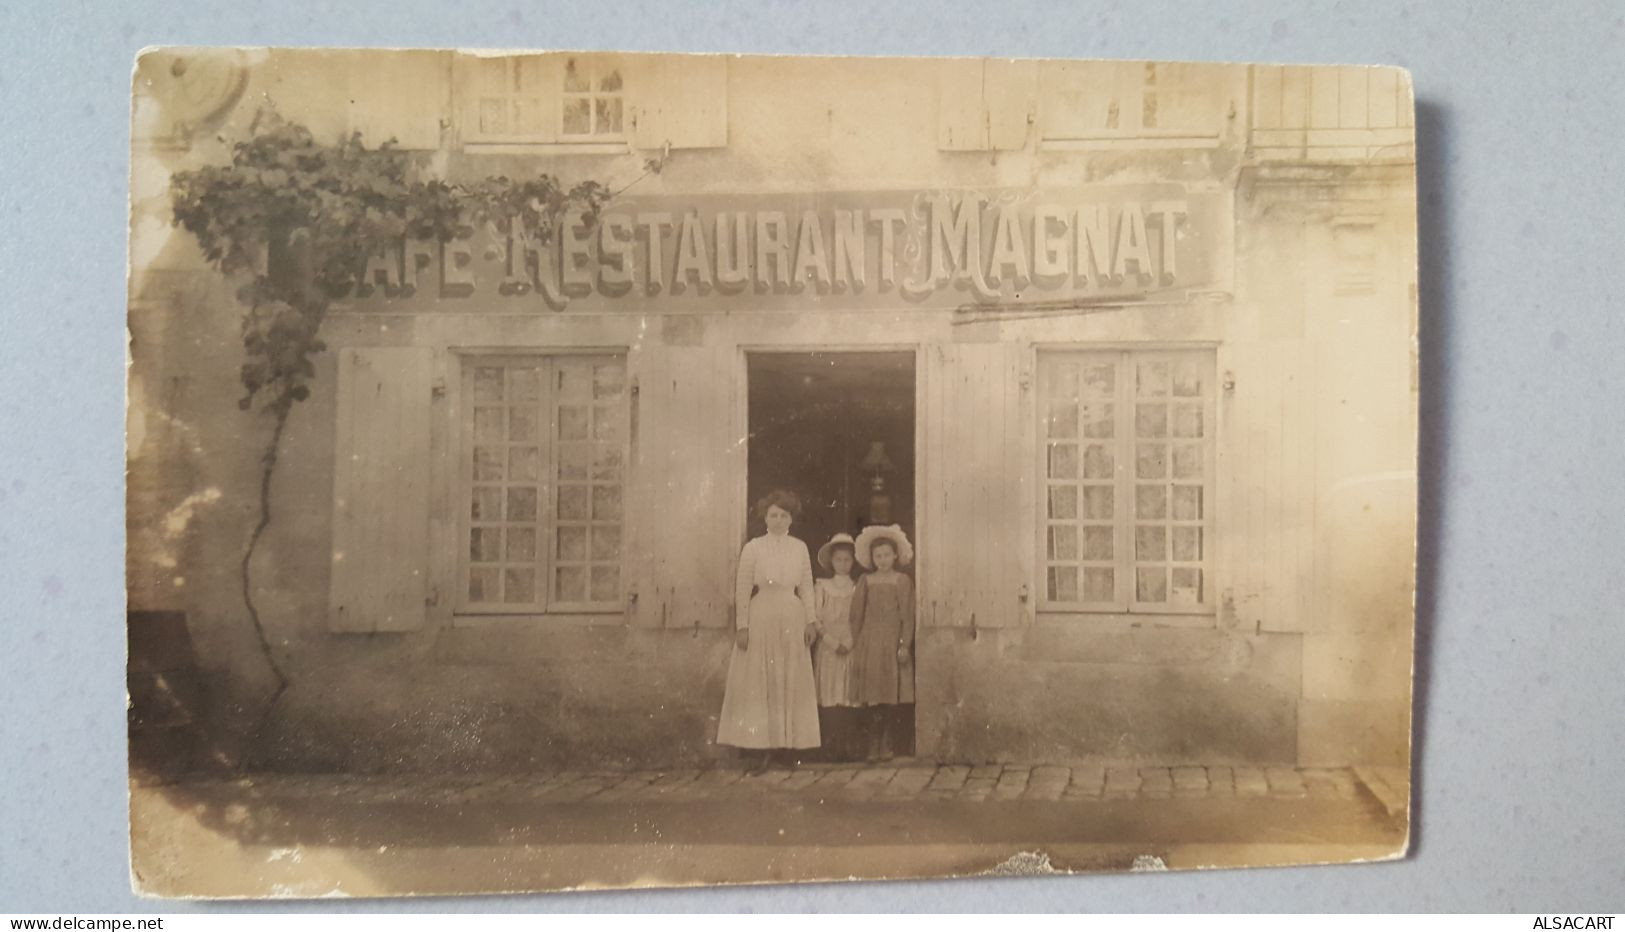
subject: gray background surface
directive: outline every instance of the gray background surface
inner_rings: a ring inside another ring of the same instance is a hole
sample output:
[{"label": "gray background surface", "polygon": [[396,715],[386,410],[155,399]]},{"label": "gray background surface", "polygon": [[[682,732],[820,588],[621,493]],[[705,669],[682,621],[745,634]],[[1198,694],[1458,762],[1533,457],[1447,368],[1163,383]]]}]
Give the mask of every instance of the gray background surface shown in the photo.
[{"label": "gray background surface", "polygon": [[[1617,2],[1025,3],[744,2],[710,5],[479,0],[217,5],[181,0],[60,9],[0,0],[0,610],[0,911],[357,910],[1264,910],[1620,910],[1625,901],[1625,598],[1619,524],[1625,510],[1621,299],[1618,270],[1625,253],[1619,156],[1625,88],[1625,6]],[[1418,718],[1421,795],[1414,855],[1400,863],[1329,868],[1023,880],[844,885],[401,902],[321,902],[232,907],[143,901],[128,892],[124,774],[122,409],[127,125],[130,68],[138,48],[160,44],[463,46],[896,55],[930,54],[1403,64],[1417,85],[1421,212],[1423,378]]]}]

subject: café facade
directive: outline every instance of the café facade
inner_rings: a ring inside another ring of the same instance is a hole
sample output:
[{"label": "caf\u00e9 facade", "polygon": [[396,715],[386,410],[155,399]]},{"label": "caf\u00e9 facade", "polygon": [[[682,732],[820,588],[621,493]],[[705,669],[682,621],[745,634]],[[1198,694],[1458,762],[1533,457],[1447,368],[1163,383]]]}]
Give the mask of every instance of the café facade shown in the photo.
[{"label": "caf\u00e9 facade", "polygon": [[603,181],[618,192],[596,219],[565,213],[546,244],[483,228],[448,244],[408,242],[374,257],[328,319],[312,395],[290,418],[272,487],[274,517],[254,560],[255,601],[289,683],[247,754],[267,768],[376,770],[656,767],[727,756],[713,741],[731,644],[734,561],[753,527],[749,505],[778,487],[798,492],[806,508],[792,531],[811,545],[871,523],[899,523],[915,542],[918,607],[916,754],[946,761],[1402,763],[1409,751],[1417,394],[1414,164],[1408,83],[1394,70],[1087,63],[554,54],[372,53],[373,59],[304,50],[194,63],[218,107],[207,114],[172,66],[138,69],[131,311],[130,607],[182,612],[223,718],[270,690],[243,603],[237,560],[258,515],[259,461],[268,424],[236,409],[237,334],[231,284],[206,269],[164,214],[166,173],[224,157],[213,142],[247,131],[258,99],[318,133],[398,139],[426,171],[451,180],[532,173]]}]

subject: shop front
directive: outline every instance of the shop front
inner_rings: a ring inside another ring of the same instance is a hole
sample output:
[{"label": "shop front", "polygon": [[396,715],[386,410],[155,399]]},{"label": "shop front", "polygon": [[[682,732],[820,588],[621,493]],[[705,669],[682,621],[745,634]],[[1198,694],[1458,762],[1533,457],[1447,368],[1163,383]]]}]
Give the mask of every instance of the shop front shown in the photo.
[{"label": "shop front", "polygon": [[[484,228],[449,244],[409,242],[375,257],[326,320],[312,395],[289,420],[255,584],[274,648],[292,675],[257,739],[258,766],[347,770],[655,767],[727,756],[714,740],[732,643],[735,562],[761,495],[785,487],[805,503],[793,533],[815,548],[832,533],[894,522],[914,541],[918,617],[916,754],[940,760],[1251,764],[1389,762],[1408,734],[1415,430],[1414,186],[1410,156],[1376,144],[1409,128],[1336,127],[1322,156],[1304,100],[1353,99],[1308,70],[1122,63],[845,62],[840,69],[768,59],[606,58],[582,92],[585,56],[430,56],[400,64],[399,82],[432,88],[445,109],[402,104],[365,68],[349,76],[353,111],[301,115],[326,133],[373,125],[420,153],[423,170],[456,180],[544,172],[569,180],[615,175],[619,192],[596,218],[566,213],[545,245]],[[238,554],[261,475],[248,420],[230,403],[238,351],[222,283],[194,270],[149,276],[132,301],[136,389],[158,398],[149,452],[132,453],[132,476],[163,473],[145,513],[186,517],[185,550],[161,567],[138,554],[132,603],[185,610],[226,705],[250,708],[268,692],[243,613]],[[307,65],[255,72],[267,95],[327,73]],[[1367,123],[1409,91],[1370,75]],[[550,98],[564,132],[508,125]]]},{"label": "shop front", "polygon": [[[647,698],[657,710],[684,709],[686,731],[669,734],[668,754],[709,754],[732,615],[733,559],[751,534],[750,503],[778,487],[798,492],[806,508],[793,532],[815,547],[833,533],[897,522],[918,544],[920,753],[957,759],[1172,755],[1290,758],[1294,696],[1280,679],[1276,644],[1230,632],[1223,616],[1224,495],[1219,438],[1235,409],[1219,374],[1236,346],[1230,286],[1233,191],[1144,184],[1050,192],[948,191],[653,198],[614,204],[594,226],[570,217],[552,250],[530,251],[493,231],[444,247],[408,246],[369,265],[367,285],[333,322],[339,352],[330,629],[341,633],[444,629],[460,645],[631,638],[679,695]],[[1126,727],[1150,717],[1171,733],[1213,735],[1209,748],[1156,747],[1157,728]],[[575,666],[587,695],[631,677],[584,661]],[[1139,695],[1120,663],[1154,672]],[[1098,709],[1098,715],[1045,715],[1062,702]],[[680,634],[692,642],[675,658],[660,646]]]}]

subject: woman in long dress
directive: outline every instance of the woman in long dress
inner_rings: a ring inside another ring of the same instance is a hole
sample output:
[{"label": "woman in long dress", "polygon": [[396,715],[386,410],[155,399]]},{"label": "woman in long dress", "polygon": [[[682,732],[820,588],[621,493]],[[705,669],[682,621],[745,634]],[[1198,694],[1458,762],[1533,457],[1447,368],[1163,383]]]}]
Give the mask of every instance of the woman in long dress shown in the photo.
[{"label": "woman in long dress", "polygon": [[817,748],[820,742],[816,685],[809,647],[816,635],[813,574],[807,545],[787,533],[801,506],[795,494],[778,491],[766,496],[756,507],[766,526],[766,533],[746,543],[741,553],[736,580],[737,631],[725,689],[717,739],[719,743],[761,752],[750,768],[754,773],[765,769],[773,750]]}]

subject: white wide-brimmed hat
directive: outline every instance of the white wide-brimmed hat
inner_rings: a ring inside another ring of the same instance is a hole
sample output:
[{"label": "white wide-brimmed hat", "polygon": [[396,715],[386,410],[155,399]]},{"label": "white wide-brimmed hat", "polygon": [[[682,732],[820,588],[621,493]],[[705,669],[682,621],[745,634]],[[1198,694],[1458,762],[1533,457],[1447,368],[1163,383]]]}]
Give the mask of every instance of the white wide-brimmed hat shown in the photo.
[{"label": "white wide-brimmed hat", "polygon": [[898,566],[908,566],[913,560],[913,548],[906,535],[897,524],[885,526],[873,525],[864,528],[859,534],[855,544],[855,555],[864,568],[873,569],[871,552],[873,545],[881,540],[889,540],[896,548]]},{"label": "white wide-brimmed hat", "polygon": [[832,554],[835,548],[842,545],[850,547],[856,552],[856,542],[851,535],[844,533],[837,533],[819,548],[816,556],[818,564],[826,570],[833,570],[832,561]]}]

